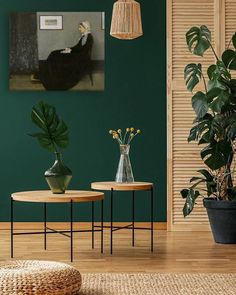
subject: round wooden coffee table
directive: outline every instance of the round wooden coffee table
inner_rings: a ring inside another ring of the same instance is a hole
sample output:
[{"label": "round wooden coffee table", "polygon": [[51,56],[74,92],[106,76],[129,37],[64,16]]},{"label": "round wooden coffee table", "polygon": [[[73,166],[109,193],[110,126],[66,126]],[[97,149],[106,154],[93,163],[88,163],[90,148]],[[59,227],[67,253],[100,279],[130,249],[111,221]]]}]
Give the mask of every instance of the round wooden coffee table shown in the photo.
[{"label": "round wooden coffee table", "polygon": [[[120,183],[113,181],[108,181],[106,182],[97,182],[91,183],[91,189],[101,191],[110,191],[110,196],[111,200],[110,205],[110,226],[106,226],[106,228],[110,228],[110,253],[113,254],[113,232],[118,230],[125,229],[132,229],[132,245],[134,248],[135,231],[136,229],[145,230],[149,230],[151,233],[151,251],[153,252],[153,223],[153,183],[147,182]],[[132,223],[125,226],[113,226],[113,203],[114,191],[132,191]],[[151,200],[150,213],[150,228],[135,227],[135,191],[150,191]],[[101,226],[96,226],[99,227]]]},{"label": "round wooden coffee table", "polygon": [[[40,190],[38,191],[32,191],[18,192],[12,193],[11,198],[11,256],[13,259],[14,239],[13,240],[14,235],[39,234],[44,234],[44,248],[46,251],[47,243],[47,234],[57,233],[69,237],[71,241],[71,261],[73,261],[73,232],[92,232],[93,248],[94,246],[94,231],[101,231],[101,251],[103,254],[103,207],[104,193],[101,192],[87,191],[68,190],[65,194],[54,194],[48,190]],[[44,232],[20,232],[14,233],[14,202],[21,202],[42,203],[44,206]],[[47,203],[70,203],[70,230],[57,230],[47,227]],[[73,230],[73,203],[81,203],[84,202],[92,202],[92,230]],[[101,226],[99,230],[94,230],[94,202],[101,201]]]}]

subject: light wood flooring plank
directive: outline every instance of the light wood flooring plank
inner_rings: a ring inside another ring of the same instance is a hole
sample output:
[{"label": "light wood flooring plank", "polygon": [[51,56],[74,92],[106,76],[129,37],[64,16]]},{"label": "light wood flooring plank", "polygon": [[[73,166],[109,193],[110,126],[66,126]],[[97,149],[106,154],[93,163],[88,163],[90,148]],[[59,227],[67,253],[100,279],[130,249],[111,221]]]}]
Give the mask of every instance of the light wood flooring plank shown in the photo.
[{"label": "light wood flooring plank", "polygon": [[[111,257],[109,253],[109,231],[105,230],[105,254],[100,254],[100,235],[96,232],[96,248],[91,250],[91,234],[85,233],[74,234],[75,237],[74,244],[75,249],[73,265],[78,268],[81,272],[236,272],[236,245],[222,245],[214,243],[210,232],[177,232],[155,231],[155,249],[154,253],[150,253],[150,233],[143,231],[136,232],[136,245],[133,249],[131,246],[131,232],[125,230],[114,233],[114,253]],[[34,259],[59,261],[69,263],[70,255],[70,239],[56,234],[54,235],[48,235],[48,251],[43,251],[43,236],[15,236],[15,259]],[[0,260],[5,260],[10,259],[10,234],[8,230],[0,230]]]}]

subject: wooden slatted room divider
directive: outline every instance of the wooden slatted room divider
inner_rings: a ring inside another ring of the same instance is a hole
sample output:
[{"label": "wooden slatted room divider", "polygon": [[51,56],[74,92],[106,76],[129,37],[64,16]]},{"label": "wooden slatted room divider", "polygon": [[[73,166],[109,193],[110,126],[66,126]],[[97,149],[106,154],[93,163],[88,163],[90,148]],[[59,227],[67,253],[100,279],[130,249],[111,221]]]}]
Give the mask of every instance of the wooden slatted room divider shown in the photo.
[{"label": "wooden slatted room divider", "polygon": [[[204,168],[204,164],[200,158],[199,153],[200,149],[196,143],[188,143],[187,138],[195,116],[191,106],[191,93],[186,90],[183,74],[185,65],[192,62],[201,62],[206,71],[208,65],[214,62],[214,58],[209,49],[203,58],[194,56],[188,50],[185,39],[185,34],[190,27],[195,26],[206,25],[211,31],[215,49],[218,54],[224,50],[233,34],[236,30],[236,0],[167,0],[167,53],[168,57],[167,70],[167,88],[168,110],[168,170],[168,230],[176,231],[181,230],[209,230],[208,218],[200,200],[191,215],[186,218],[183,217],[182,210],[184,202],[180,194],[181,189],[189,186],[189,178],[196,175],[196,170]],[[198,90],[202,90],[200,85]]]}]

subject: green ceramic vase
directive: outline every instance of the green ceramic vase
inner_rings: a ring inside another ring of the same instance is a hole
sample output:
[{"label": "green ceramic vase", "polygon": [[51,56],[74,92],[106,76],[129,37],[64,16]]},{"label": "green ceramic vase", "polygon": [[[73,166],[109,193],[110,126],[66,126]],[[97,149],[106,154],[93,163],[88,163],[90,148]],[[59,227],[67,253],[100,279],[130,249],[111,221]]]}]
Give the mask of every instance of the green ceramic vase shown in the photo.
[{"label": "green ceramic vase", "polygon": [[70,182],[72,177],[72,173],[70,169],[66,166],[64,164],[61,158],[61,154],[55,151],[55,155],[56,159],[52,167],[47,170],[44,175],[47,182],[51,190],[54,194],[64,194]]}]

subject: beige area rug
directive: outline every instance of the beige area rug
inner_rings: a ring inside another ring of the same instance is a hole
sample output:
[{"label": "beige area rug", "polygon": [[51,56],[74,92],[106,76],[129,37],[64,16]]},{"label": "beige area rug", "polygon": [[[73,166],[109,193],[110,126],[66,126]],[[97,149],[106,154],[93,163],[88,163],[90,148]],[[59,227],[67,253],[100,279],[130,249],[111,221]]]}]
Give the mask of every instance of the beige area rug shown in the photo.
[{"label": "beige area rug", "polygon": [[160,295],[236,295],[236,274],[159,274],[155,273],[151,274],[122,274],[110,273],[98,274],[82,274],[82,288],[79,294],[82,295],[153,295],[157,294]]}]

